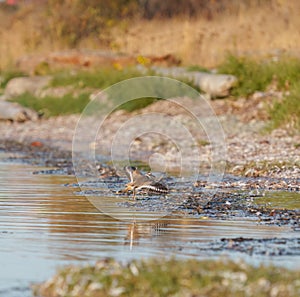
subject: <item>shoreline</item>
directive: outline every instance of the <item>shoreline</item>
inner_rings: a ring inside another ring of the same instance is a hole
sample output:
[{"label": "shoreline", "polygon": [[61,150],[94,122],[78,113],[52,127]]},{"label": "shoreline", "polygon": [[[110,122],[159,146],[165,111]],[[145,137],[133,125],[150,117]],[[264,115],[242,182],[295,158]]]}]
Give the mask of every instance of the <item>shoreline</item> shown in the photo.
[{"label": "shoreline", "polygon": [[[251,120],[244,118],[245,112],[241,110],[232,114],[230,106],[239,102],[226,100],[209,101],[217,115],[217,119],[223,129],[225,142],[220,144],[225,145],[223,152],[228,155],[222,157],[221,161],[226,162],[226,173],[242,177],[258,177],[281,179],[300,179],[300,135],[296,133],[289,135],[290,131],[278,129],[267,134],[261,132],[267,122],[259,119]],[[78,114],[54,117],[21,123],[0,121],[0,149],[7,151],[18,151],[26,153],[33,159],[41,153],[47,153],[55,159],[66,158],[68,162],[72,162],[72,143],[76,127],[80,118]],[[199,129],[191,118],[175,107],[169,102],[157,102],[139,111],[130,113],[123,111],[118,111],[109,115],[95,137],[94,132],[98,129],[92,119],[88,119],[83,131],[77,131],[77,138],[95,139],[95,143],[89,143],[90,147],[95,149],[95,153],[101,155],[102,151],[110,153],[114,139],[121,128],[131,120],[145,115],[162,113],[164,117],[187,127],[197,145],[201,170],[208,170],[211,166],[211,162],[218,161],[212,159],[212,152],[214,148],[204,130]],[[178,159],[178,153],[171,142],[162,135],[153,135],[138,136],[130,145],[130,155],[135,159],[147,163],[152,155],[160,154],[166,158],[167,164],[172,164],[173,160]],[[178,98],[179,103],[193,111],[195,115],[202,119],[201,111],[194,111],[189,98]],[[188,151],[192,151],[193,147],[186,135],[181,133],[177,137],[184,147],[191,146]],[[129,127],[125,132],[131,137],[135,131]],[[143,123],[146,132],[148,123]],[[173,136],[166,134],[167,138]],[[123,138],[128,137],[124,133]],[[165,132],[170,133],[171,129]]]}]

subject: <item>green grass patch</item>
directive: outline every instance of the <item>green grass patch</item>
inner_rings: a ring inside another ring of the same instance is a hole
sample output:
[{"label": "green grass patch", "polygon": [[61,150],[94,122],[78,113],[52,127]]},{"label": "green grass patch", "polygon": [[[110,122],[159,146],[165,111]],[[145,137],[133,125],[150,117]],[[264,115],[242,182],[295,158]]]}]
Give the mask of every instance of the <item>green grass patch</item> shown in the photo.
[{"label": "green grass patch", "polygon": [[[91,95],[88,93],[83,93],[75,97],[73,94],[67,94],[62,97],[58,97],[48,96],[42,98],[36,97],[29,93],[25,93],[11,100],[20,104],[25,107],[31,108],[47,118],[54,116],[74,114],[77,114],[82,112],[90,101],[89,96]],[[119,106],[116,110],[125,110],[129,112],[135,111],[145,107],[160,99],[154,98],[140,98],[133,100],[129,101]],[[95,104],[92,109],[100,109],[102,108],[101,104]]]},{"label": "green grass patch", "polygon": [[157,98],[138,98],[140,99],[135,99],[127,102],[121,105],[116,109],[121,110],[125,110],[129,112],[130,112],[141,109],[161,99]]},{"label": "green grass patch", "polygon": [[105,296],[159,297],[178,296],[209,296],[214,297],[221,296],[225,297],[242,296],[247,292],[247,296],[259,297],[272,296],[274,292],[281,292],[278,296],[293,297],[299,296],[300,284],[300,270],[294,271],[272,266],[266,266],[254,267],[244,263],[238,263],[231,261],[218,261],[212,260],[200,261],[196,260],[156,259],[144,261],[133,261],[125,265],[111,259],[99,261],[93,266],[79,267],[72,266],[62,270],[44,284],[33,287],[35,296],[55,297],[58,292],[64,291],[64,296],[100,297]]},{"label": "green grass patch", "polygon": [[6,71],[0,72],[0,88],[5,88],[8,82],[13,78],[17,77],[21,77],[28,76],[23,72],[16,70],[9,70],[11,71]]},{"label": "green grass patch", "polygon": [[269,113],[271,118],[271,122],[268,128],[270,130],[283,126],[287,127],[290,130],[296,130],[300,131],[300,83],[294,85],[291,91],[290,95],[285,97],[281,102],[275,102],[273,106],[270,108]]},{"label": "green grass patch", "polygon": [[[72,86],[75,90],[78,89],[90,88],[103,89],[107,88],[121,81],[132,78],[144,76],[145,75],[135,69],[130,68],[119,70],[112,67],[98,70],[58,71],[60,72],[53,73],[53,79],[50,86],[55,87]],[[47,117],[77,113],[81,113],[90,101],[89,98],[90,92],[85,92],[75,97],[71,92],[62,97],[47,96],[42,98],[35,97],[34,95],[27,93],[21,95],[11,100],[27,107],[32,108]],[[153,98],[141,98],[129,101],[119,106],[117,109],[125,110],[129,112],[140,109],[154,102],[159,99]],[[126,90],[122,89],[114,88],[109,100],[111,100],[115,106],[118,106],[125,94],[127,94]],[[104,108],[100,101],[98,105],[95,103],[94,108]],[[143,85],[139,85],[133,91],[138,91],[144,87]],[[160,94],[160,90],[158,88],[155,92],[159,98]],[[13,78],[12,74],[6,79]]]},{"label": "green grass patch", "polygon": [[233,56],[229,54],[223,64],[218,67],[218,73],[230,74],[235,75],[238,79],[238,83],[232,91],[231,94],[236,97],[244,96],[248,96],[256,91],[263,91],[266,87],[272,80],[273,74],[268,70],[266,66],[262,67],[262,65],[255,61],[249,58]]},{"label": "green grass patch", "polygon": [[[175,97],[186,95],[186,88],[180,83],[171,84],[165,81],[159,83],[156,79],[152,85],[149,80],[141,81],[137,84],[120,85],[114,86],[117,83],[128,79],[152,75],[155,74],[149,70],[147,73],[142,73],[134,68],[127,68],[119,70],[112,67],[89,70],[70,70],[58,71],[52,74],[53,78],[49,87],[58,87],[71,86],[76,90],[82,90],[90,88],[103,90],[108,88],[107,94],[109,102],[95,101],[90,111],[92,113],[97,110],[106,108],[106,105],[119,106],[115,109],[121,109],[130,112],[143,108],[162,98],[169,97]],[[89,102],[89,91],[78,96],[74,96],[71,92],[61,98],[50,96],[39,98],[27,93],[12,99],[16,102],[22,105],[33,109],[43,114],[47,117],[68,114],[81,113],[85,107]],[[141,95],[141,98],[128,101],[128,98],[134,98]],[[146,94],[152,94],[153,97],[142,97]],[[191,84],[186,81],[185,84]],[[127,103],[120,104],[125,101]]]},{"label": "green grass patch", "polygon": [[271,83],[278,91],[289,91],[290,95],[286,96],[283,100],[274,103],[272,107],[268,109],[271,120],[271,123],[266,130],[270,130],[284,126],[293,129],[300,130],[300,63],[300,59],[289,57],[283,57],[277,61],[272,60],[268,61],[260,62],[250,58],[242,57],[237,57],[229,55],[224,62],[218,69],[219,73],[225,73],[235,75],[238,79],[238,83],[233,89],[231,93],[234,97],[247,97],[257,91],[265,91]]},{"label": "green grass patch", "polygon": [[255,197],[254,200],[255,204],[261,207],[267,208],[272,210],[272,209],[276,208],[276,210],[287,210],[285,209],[294,210],[300,210],[300,195],[298,192],[278,191],[266,191],[264,195],[261,197]]},{"label": "green grass patch", "polygon": [[256,91],[264,91],[272,82],[276,83],[277,90],[283,90],[287,88],[292,88],[300,79],[300,60],[295,58],[287,57],[283,57],[277,61],[259,61],[246,57],[237,57],[232,55],[228,55],[224,62],[218,67],[218,72],[222,73],[235,75],[238,79],[238,83],[232,91],[232,95],[236,97],[246,96],[246,97],[252,94]]},{"label": "green grass patch", "polygon": [[26,107],[31,108],[47,117],[62,115],[81,113],[87,104],[90,102],[88,93],[83,93],[76,96],[72,94],[67,94],[62,97],[58,97],[48,96],[41,98],[36,97],[29,93],[25,93],[13,99],[12,101],[16,102]]}]

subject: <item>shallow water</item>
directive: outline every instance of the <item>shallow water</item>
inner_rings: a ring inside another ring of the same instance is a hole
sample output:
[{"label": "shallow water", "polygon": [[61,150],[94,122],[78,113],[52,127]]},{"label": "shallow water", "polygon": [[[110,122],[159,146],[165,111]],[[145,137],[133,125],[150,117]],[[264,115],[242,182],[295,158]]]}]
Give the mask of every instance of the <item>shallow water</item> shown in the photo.
[{"label": "shallow water", "polygon": [[57,268],[70,263],[82,264],[87,263],[94,263],[98,258],[111,257],[124,261],[135,258],[145,258],[157,255],[170,256],[206,258],[211,257],[228,256],[235,259],[241,258],[253,264],[266,263],[272,263],[292,268],[298,267],[300,258],[300,252],[296,255],[275,256],[265,255],[253,256],[236,252],[210,249],[210,244],[223,238],[249,237],[258,239],[265,238],[278,237],[291,238],[299,236],[299,232],[294,232],[287,227],[257,225],[257,221],[238,218],[233,221],[212,220],[204,218],[182,217],[165,217],[145,223],[137,223],[133,221],[120,221],[103,214],[85,197],[73,194],[76,189],[62,185],[76,182],[74,178],[69,176],[35,175],[31,173],[38,168],[28,165],[0,161],[0,296],[10,297],[31,296],[29,284],[43,281],[53,275]]},{"label": "shallow water", "polygon": [[262,197],[256,198],[255,201],[258,205],[260,205],[279,208],[280,209],[295,209],[300,210],[300,194],[296,192],[275,191],[271,191],[273,192],[266,192],[266,194]]}]

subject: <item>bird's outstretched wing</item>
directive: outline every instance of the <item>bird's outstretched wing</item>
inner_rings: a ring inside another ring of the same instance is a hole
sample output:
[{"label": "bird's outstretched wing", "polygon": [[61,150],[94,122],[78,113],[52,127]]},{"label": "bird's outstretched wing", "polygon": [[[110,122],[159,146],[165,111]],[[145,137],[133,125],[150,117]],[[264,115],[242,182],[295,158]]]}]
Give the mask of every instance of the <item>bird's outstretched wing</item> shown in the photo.
[{"label": "bird's outstretched wing", "polygon": [[130,181],[126,186],[126,191],[138,191],[144,191],[157,193],[161,193],[165,194],[169,193],[169,190],[166,185],[165,185],[159,181],[155,180],[155,175],[154,177],[151,173],[143,174],[135,167],[131,166],[125,166],[124,169],[126,175]]},{"label": "bird's outstretched wing", "polygon": [[137,190],[145,190],[151,192],[162,193],[166,194],[170,192],[169,191],[167,187],[163,184],[158,182],[152,182],[148,184],[144,184],[138,187],[137,186]]},{"label": "bird's outstretched wing", "polygon": [[125,173],[127,177],[130,181],[131,182],[133,182],[133,171],[137,170],[136,169],[136,167],[130,166],[125,166],[124,169]]}]

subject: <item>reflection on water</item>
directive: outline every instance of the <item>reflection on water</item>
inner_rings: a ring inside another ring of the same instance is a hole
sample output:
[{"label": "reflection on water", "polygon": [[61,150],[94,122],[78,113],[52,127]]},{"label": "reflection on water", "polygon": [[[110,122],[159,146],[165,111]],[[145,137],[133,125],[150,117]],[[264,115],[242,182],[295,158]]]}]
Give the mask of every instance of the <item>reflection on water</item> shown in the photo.
[{"label": "reflection on water", "polygon": [[[204,246],[209,242],[224,237],[255,237],[294,236],[287,228],[260,226],[255,222],[246,220],[226,221],[202,220],[198,218],[167,217],[154,221],[142,223],[137,223],[133,221],[120,221],[100,213],[85,197],[74,195],[74,188],[63,186],[63,184],[75,182],[73,177],[35,175],[31,173],[36,170],[32,165],[0,163],[0,266],[0,296],[14,297],[21,296],[30,296],[29,283],[42,281],[50,277],[58,267],[71,263],[92,263],[102,257],[112,257],[124,261],[134,258],[145,258],[157,255],[169,256],[174,255],[185,257],[195,256],[199,258],[204,258],[217,256],[197,247]],[[286,259],[287,266],[292,264],[295,259]],[[271,259],[267,258],[256,261],[267,261]],[[255,259],[248,258],[250,262]]]}]

